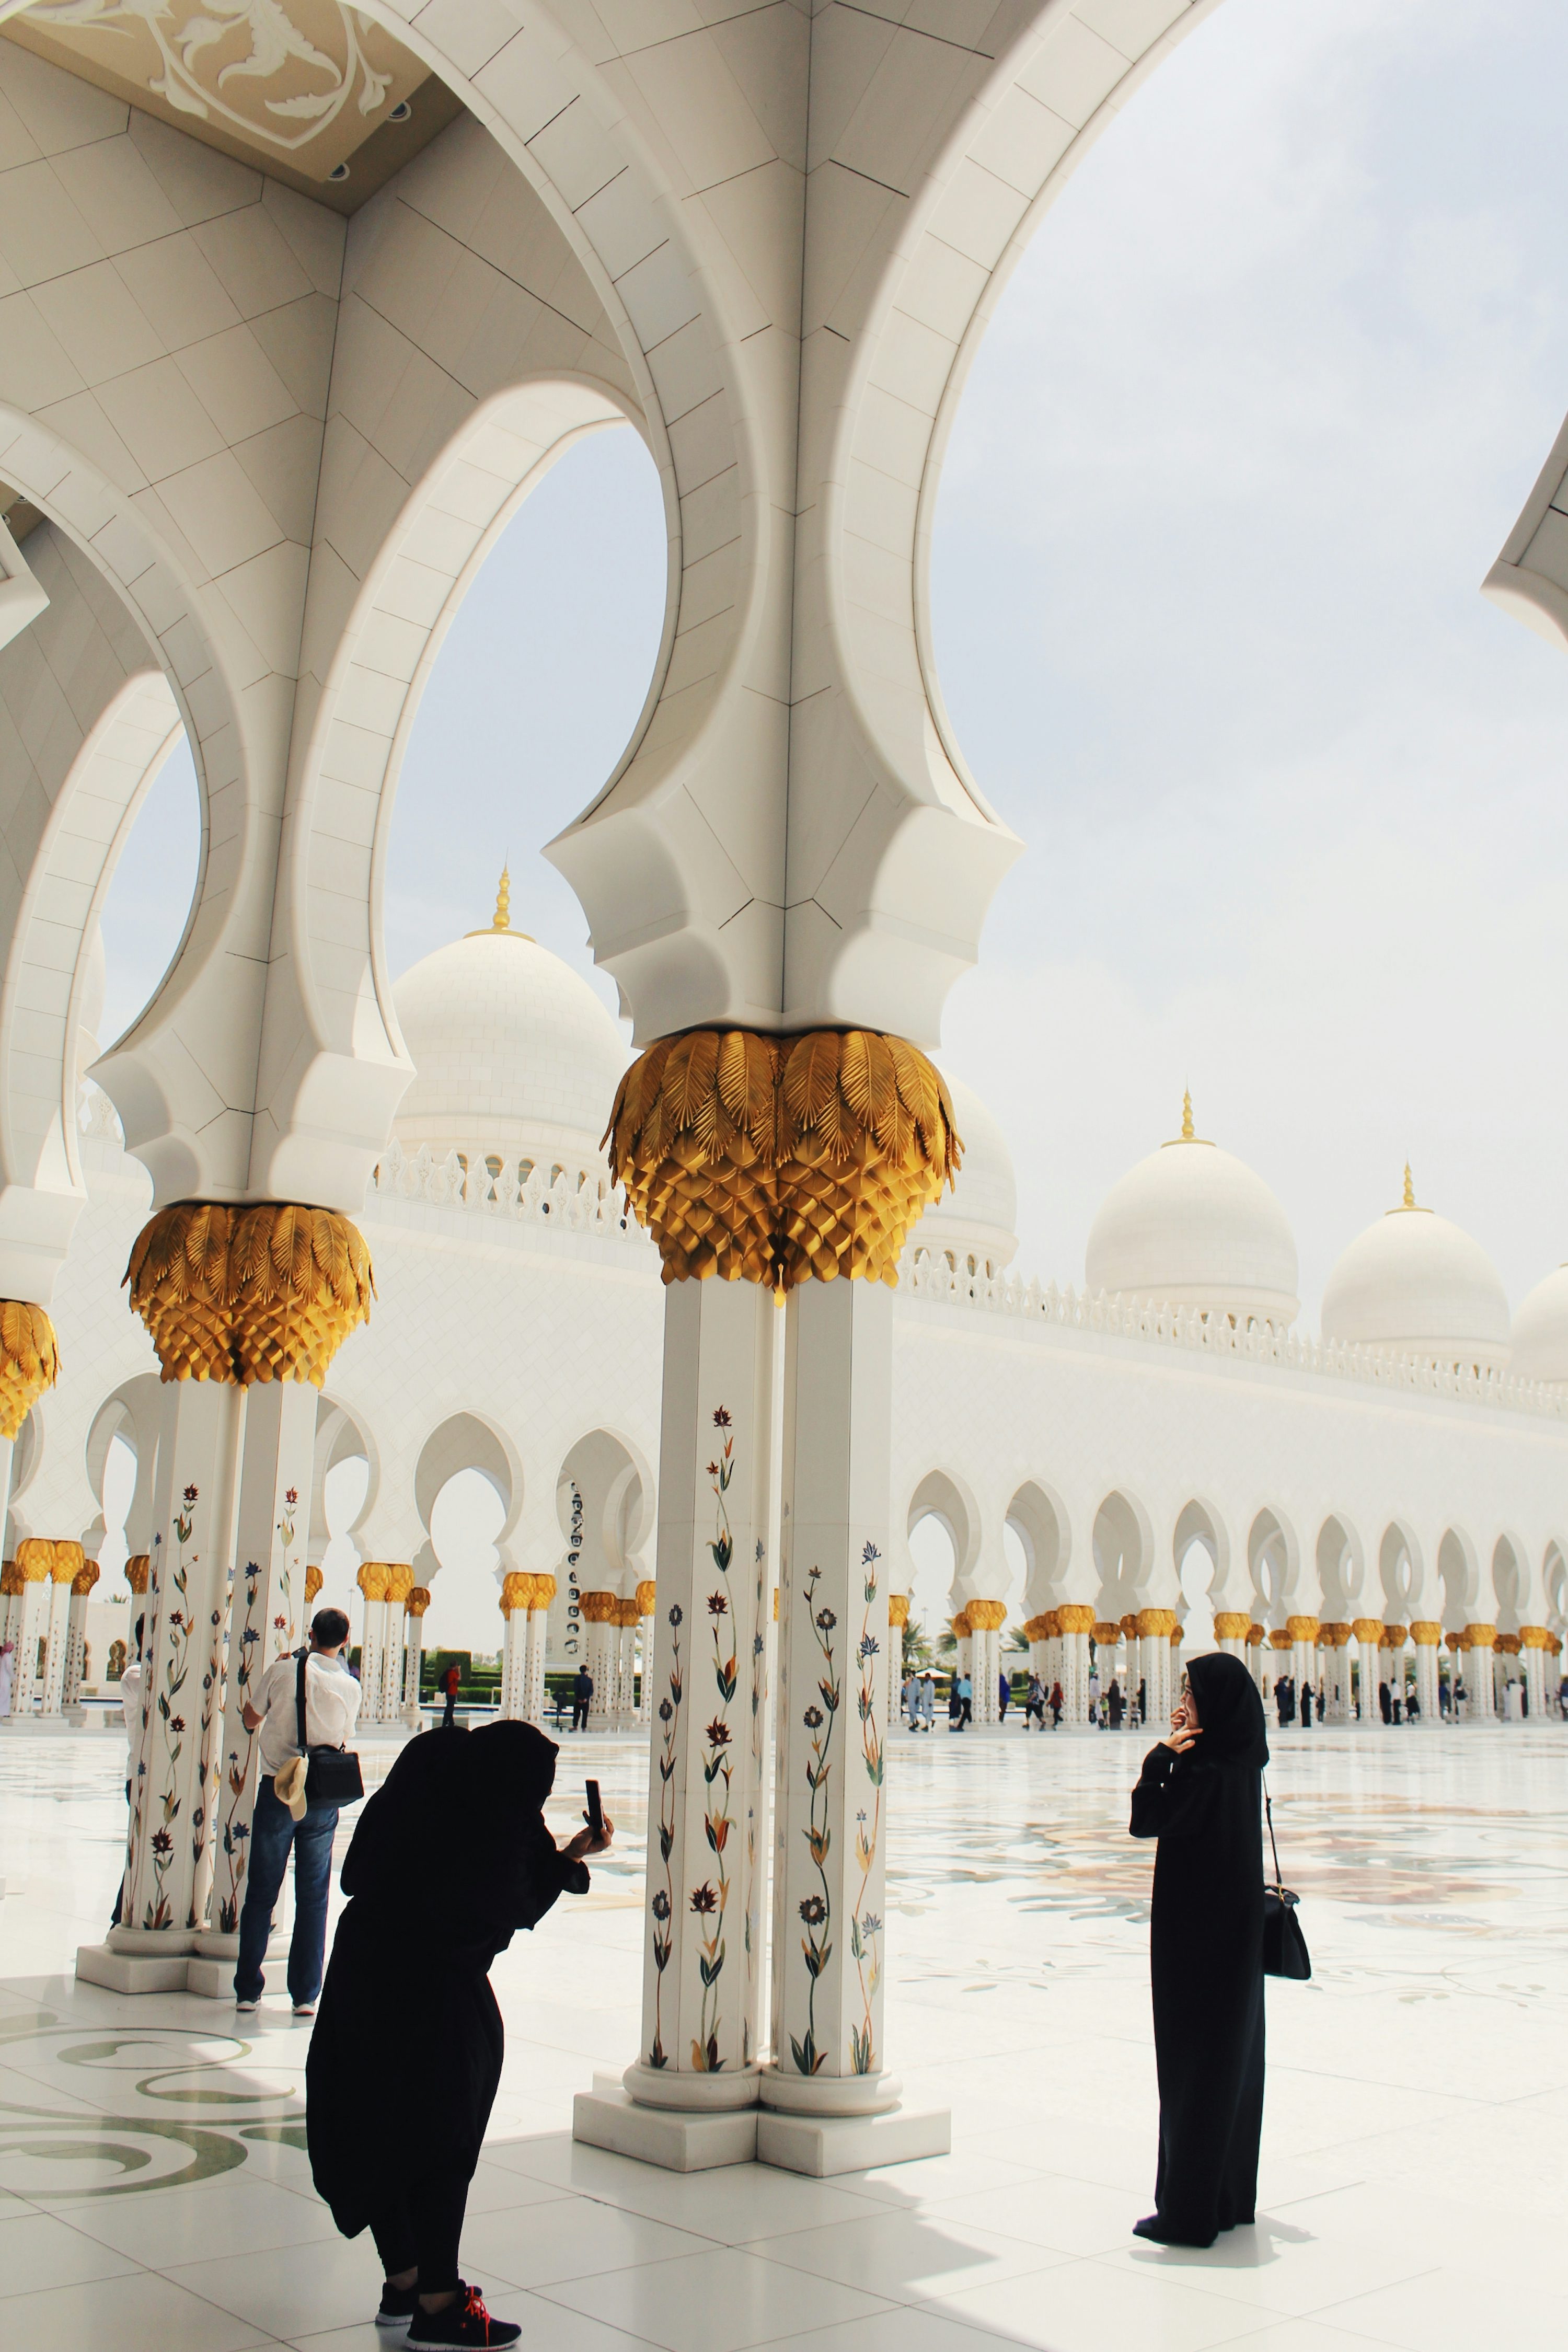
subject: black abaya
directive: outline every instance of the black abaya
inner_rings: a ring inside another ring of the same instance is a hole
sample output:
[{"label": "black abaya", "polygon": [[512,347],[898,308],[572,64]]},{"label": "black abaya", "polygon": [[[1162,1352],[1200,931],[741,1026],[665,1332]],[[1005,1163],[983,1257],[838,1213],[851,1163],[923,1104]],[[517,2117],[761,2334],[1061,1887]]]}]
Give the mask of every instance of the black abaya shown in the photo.
[{"label": "black abaya", "polygon": [[[400,2215],[443,2217],[428,2241],[457,2252],[449,2210],[473,2174],[500,2078],[505,2037],[487,1970],[518,1928],[532,1928],[563,1891],[586,1892],[589,1871],[559,1851],[541,1815],[554,1775],[555,1746],[531,1727],[503,1721],[473,1732],[430,1731],[410,1743],[363,1811],[341,1873],[348,1904],[338,1925],[307,2062],[307,2136],[314,2181],[342,2235],[353,2237],[371,2225],[379,2239],[397,2236]],[[428,2258],[418,2254],[421,2292],[441,2292],[457,2279],[426,2277]]]},{"label": "black abaya", "polygon": [[1155,2202],[1162,2237],[1206,2246],[1219,2231],[1254,2219],[1264,2084],[1263,1887],[1260,1772],[1268,1757],[1261,1698],[1241,1660],[1217,1653],[1194,1660],[1187,1673],[1202,1728],[1192,1748],[1179,1755],[1162,1743],[1150,1751],[1132,1795],[1131,1830],[1135,1837],[1158,1839],[1151,1922],[1152,1990],[1161,2112]]}]

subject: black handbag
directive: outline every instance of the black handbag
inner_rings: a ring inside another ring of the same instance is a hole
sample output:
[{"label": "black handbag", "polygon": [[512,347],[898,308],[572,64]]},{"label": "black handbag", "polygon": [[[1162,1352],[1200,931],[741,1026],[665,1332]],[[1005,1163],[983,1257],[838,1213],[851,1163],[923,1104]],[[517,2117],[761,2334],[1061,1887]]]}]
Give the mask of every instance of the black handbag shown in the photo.
[{"label": "black handbag", "polygon": [[1265,1804],[1275,1872],[1275,1883],[1264,1888],[1263,1969],[1266,1975],[1299,1981],[1309,1981],[1311,1976],[1310,1958],[1298,1914],[1299,1899],[1295,1893],[1282,1885],[1272,1823],[1271,1801],[1265,1789]]},{"label": "black handbag", "polygon": [[305,1790],[307,1804],[340,1805],[355,1801],[365,1794],[358,1755],[343,1747],[308,1746],[305,1700],[307,1651],[299,1653],[296,1696],[298,1745],[307,1765]]}]

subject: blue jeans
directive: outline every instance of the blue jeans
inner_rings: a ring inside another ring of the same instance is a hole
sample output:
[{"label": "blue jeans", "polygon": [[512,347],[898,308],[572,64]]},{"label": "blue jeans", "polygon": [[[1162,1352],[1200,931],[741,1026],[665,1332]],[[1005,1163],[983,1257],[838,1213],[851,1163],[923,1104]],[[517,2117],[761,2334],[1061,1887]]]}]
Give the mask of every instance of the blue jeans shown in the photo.
[{"label": "blue jeans", "polygon": [[294,2004],[314,2003],[320,1995],[324,1969],[326,1925],[333,1842],[339,1810],[336,1805],[310,1805],[298,1824],[275,1793],[271,1775],[262,1770],[251,1828],[246,1895],[239,1926],[239,1950],[234,1983],[237,2000],[258,2000],[264,1988],[263,1967],[275,1904],[284,1878],[291,1843],[295,1853],[295,1915],[288,1967],[288,1989]]}]

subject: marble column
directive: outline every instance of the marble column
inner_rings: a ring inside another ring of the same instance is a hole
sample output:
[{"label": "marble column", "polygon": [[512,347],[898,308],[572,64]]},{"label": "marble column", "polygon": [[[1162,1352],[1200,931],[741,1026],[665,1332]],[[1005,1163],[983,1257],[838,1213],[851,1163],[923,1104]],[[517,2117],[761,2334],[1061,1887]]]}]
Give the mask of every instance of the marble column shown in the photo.
[{"label": "marble column", "polygon": [[803,1283],[787,1299],[778,1759],[774,1838],[773,2058],[763,2073],[762,2099],[771,2109],[818,2116],[865,2116],[897,2107],[901,2087],[887,2069],[883,2038],[887,1595],[890,1501],[892,1294],[883,1283],[841,1280]]},{"label": "marble column", "polygon": [[1005,1602],[983,1599],[967,1602],[965,1612],[971,1626],[972,1654],[973,1658],[974,1715],[976,1725],[994,1726],[999,1721],[1000,1643],[1006,1614]]},{"label": "marble column", "polygon": [[41,1680],[40,1712],[47,1717],[60,1715],[64,1703],[69,1644],[71,1586],[86,1559],[79,1542],[57,1539],[53,1545],[45,1665]]},{"label": "marble column", "polygon": [[390,1562],[386,1594],[380,1703],[380,1720],[390,1723],[400,1720],[403,1716],[406,1603],[415,1580],[411,1563]]},{"label": "marble column", "polygon": [[1351,1720],[1351,1655],[1352,1626],[1346,1622],[1330,1622],[1323,1625],[1320,1654],[1323,1682],[1327,1688],[1326,1715],[1329,1722],[1342,1723]]},{"label": "marble column", "polygon": [[15,1559],[7,1558],[0,1565],[0,1643],[10,1642],[15,1649],[19,1646],[21,1621],[26,1588]]},{"label": "marble column", "polygon": [[1141,1611],[1137,1617],[1141,1677],[1146,1682],[1148,1723],[1157,1736],[1164,1736],[1175,1696],[1171,1681],[1171,1635],[1176,1629],[1175,1612],[1167,1609],[1151,1608]]},{"label": "marble column", "polygon": [[[1468,1707],[1468,1642],[1462,1631],[1457,1630],[1447,1633],[1444,1639],[1449,1654],[1450,1723],[1456,1726],[1465,1719]],[[1461,1702],[1458,1693],[1461,1682],[1465,1685],[1466,1696]]]},{"label": "marble column", "polygon": [[658,1612],[652,1668],[655,1720],[650,1782],[642,2051],[624,2078],[631,2098],[651,2107],[715,2113],[755,2104],[760,2036],[763,1684],[763,1613],[773,1370],[774,1306],[771,1293],[754,1281],[672,1282],[666,1294],[657,1567]]},{"label": "marble column", "polygon": [[423,1621],[430,1604],[431,1595],[428,1588],[413,1584],[407,1595],[405,1607],[405,1629],[402,1716],[409,1730],[418,1732],[424,1725],[421,1700],[423,1648]]},{"label": "marble column", "polygon": [[121,1954],[150,1956],[190,1951],[205,1921],[210,1879],[225,1633],[234,1559],[235,1507],[242,1391],[228,1381],[180,1380],[166,1385],[158,1451],[144,1660],[143,1729],[127,1849],[127,1895],[122,1924],[110,1931],[110,1946]]},{"label": "marble column", "polygon": [[654,1579],[644,1579],[638,1581],[636,1594],[641,1667],[637,1704],[637,1721],[644,1724],[652,1723],[653,1664],[655,1646],[655,1612],[657,1598],[657,1584]]},{"label": "marble column", "polygon": [[386,1640],[386,1594],[392,1563],[368,1560],[362,1563],[355,1579],[363,1599],[360,1666],[361,1699],[360,1718],[366,1723],[380,1722]]},{"label": "marble column", "polygon": [[1401,1724],[1404,1718],[1405,1681],[1405,1655],[1408,1639],[1408,1626],[1402,1623],[1385,1623],[1384,1645],[1380,1654],[1384,1670],[1389,1685],[1391,1701],[1399,1703]]},{"label": "marble column", "polygon": [[196,1950],[209,1960],[231,1960],[237,1955],[239,1914],[244,1901],[251,1823],[259,1776],[258,1735],[247,1730],[243,1717],[268,1668],[303,1641],[306,1625],[306,1531],[299,1497],[309,1494],[313,1464],[318,1398],[312,1386],[286,1380],[259,1385],[243,1392],[233,1594],[229,1619],[219,1757],[216,1832],[210,1905],[203,1906]]},{"label": "marble column", "polygon": [[86,1615],[90,1593],[100,1580],[100,1571],[98,1561],[85,1559],[71,1583],[71,1598],[68,1622],[66,1674],[62,1699],[63,1710],[79,1719],[80,1691],[85,1678],[86,1651]]},{"label": "marble column", "polygon": [[1530,1719],[1534,1723],[1543,1719],[1546,1707],[1546,1690],[1545,1664],[1550,1633],[1547,1627],[1523,1624],[1519,1631],[1521,1662],[1525,1683]]},{"label": "marble column", "polygon": [[523,1690],[523,1719],[538,1727],[543,1723],[547,1692],[546,1674],[549,1615],[557,1592],[557,1580],[552,1573],[536,1572],[532,1577],[527,1620]]},{"label": "marble column", "polygon": [[1270,1654],[1268,1643],[1267,1630],[1254,1620],[1249,1623],[1246,1638],[1247,1664],[1261,1694],[1268,1699],[1268,1669]]},{"label": "marble column", "polygon": [[909,1616],[910,1596],[906,1594],[889,1594],[888,1722],[892,1726],[900,1719],[902,1685],[904,1679],[903,1654],[904,1633]]},{"label": "marble column", "polygon": [[1361,1720],[1364,1724],[1381,1726],[1382,1718],[1379,1699],[1379,1684],[1381,1679],[1380,1647],[1384,1628],[1380,1621],[1363,1618],[1352,1621],[1352,1631],[1355,1640]]},{"label": "marble column", "polygon": [[1425,1725],[1435,1726],[1440,1722],[1440,1698],[1438,1667],[1438,1648],[1442,1639],[1442,1628],[1438,1621],[1412,1621],[1409,1631],[1415,1648],[1416,1694],[1420,1713],[1419,1720]]},{"label": "marble column", "polygon": [[614,1655],[618,1626],[618,1596],[606,1591],[588,1591],[581,1593],[580,1609],[585,1630],[584,1664],[594,1685],[589,1712],[590,1727],[596,1731],[608,1728],[613,1719],[615,1669]]},{"label": "marble column", "polygon": [[52,1597],[53,1543],[47,1538],[24,1538],[16,1546],[16,1572],[21,1587],[12,1618],[16,1648],[13,1663],[12,1714],[18,1718],[31,1720],[41,1690],[40,1649],[47,1667],[47,1643]]},{"label": "marble column", "polygon": [[1088,1724],[1089,1662],[1089,1643],[1096,1614],[1091,1605],[1087,1603],[1063,1603],[1055,1612],[1059,1621],[1061,1665],[1059,1675],[1064,1699],[1062,1723],[1070,1727],[1083,1727]]},{"label": "marble column", "polygon": [[1321,1622],[1317,1617],[1304,1614],[1293,1614],[1288,1618],[1286,1630],[1291,1639],[1289,1670],[1297,1686],[1298,1699],[1304,1685],[1310,1683],[1314,1693],[1314,1717],[1316,1717],[1319,1685],[1316,1670],[1316,1650]]},{"label": "marble column", "polygon": [[952,1673],[955,1684],[966,1675],[973,1684],[974,1648],[972,1622],[966,1611],[962,1611],[950,1619],[950,1630],[955,1644]]},{"label": "marble column", "polygon": [[510,1570],[503,1578],[499,1603],[504,1624],[500,1712],[503,1720],[526,1720],[527,1639],[533,1577],[525,1571]]}]

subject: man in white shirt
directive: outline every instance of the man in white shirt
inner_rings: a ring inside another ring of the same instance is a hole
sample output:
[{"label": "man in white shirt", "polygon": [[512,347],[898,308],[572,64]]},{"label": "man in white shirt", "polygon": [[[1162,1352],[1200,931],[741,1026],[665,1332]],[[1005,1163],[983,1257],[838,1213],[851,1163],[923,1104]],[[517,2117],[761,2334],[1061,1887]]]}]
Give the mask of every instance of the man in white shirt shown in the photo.
[{"label": "man in white shirt", "polygon": [[[310,1803],[299,1822],[275,1791],[274,1777],[301,1753],[298,1731],[298,1685],[300,1653],[277,1660],[258,1684],[256,1706],[247,1702],[242,1716],[247,1731],[259,1734],[259,1777],[252,1822],[235,1982],[237,2010],[258,2010],[264,1986],[263,1962],[291,1844],[295,1854],[295,1916],[288,1969],[288,1985],[296,2016],[313,2016],[322,1980],[332,1849],[339,1807]],[[345,1612],[330,1607],[316,1613],[304,1659],[306,1747],[346,1747],[353,1735],[360,1702],[360,1686],[342,1656],[350,1629]]]}]

